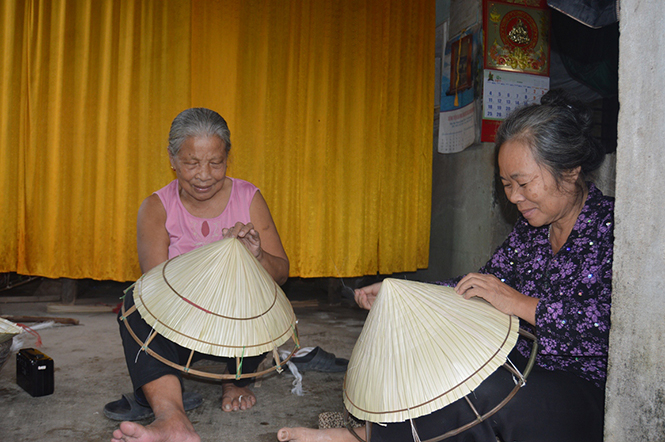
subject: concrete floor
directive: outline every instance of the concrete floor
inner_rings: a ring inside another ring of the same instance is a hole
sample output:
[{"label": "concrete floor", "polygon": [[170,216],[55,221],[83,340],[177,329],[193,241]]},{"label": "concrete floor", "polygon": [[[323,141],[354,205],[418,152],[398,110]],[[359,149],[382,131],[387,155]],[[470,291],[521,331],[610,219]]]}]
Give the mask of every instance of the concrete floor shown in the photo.
[{"label": "concrete floor", "polygon": [[[107,419],[101,411],[105,403],[120,398],[120,393],[132,391],[125,364],[115,313],[48,313],[46,302],[3,302],[3,297],[14,294],[18,289],[0,292],[0,314],[51,316],[74,318],[80,321],[80,325],[59,325],[39,331],[43,345],[38,349],[54,360],[55,393],[47,396],[33,397],[16,384],[16,356],[12,354],[0,371],[0,442],[64,441],[108,441],[118,423]],[[248,411],[229,413],[221,411],[221,386],[216,382],[189,377],[184,380],[186,389],[202,393],[204,404],[188,414],[203,441],[276,441],[276,431],[283,426],[317,427],[319,413],[327,411],[343,411],[342,392],[343,373],[306,372],[303,378],[304,396],[291,394],[293,376],[286,370],[283,374],[272,373],[262,378],[252,388],[257,397],[257,405]],[[368,313],[348,303],[329,304],[326,290],[319,285],[297,282],[285,285],[285,292],[292,301],[297,318],[302,347],[317,346],[348,359]],[[107,304],[115,307],[126,284],[91,281],[78,296],[75,306]],[[24,347],[34,347],[36,340],[32,335],[25,342]],[[31,282],[20,289],[22,294],[30,291]],[[291,350],[294,344],[289,340],[282,348]]]}]

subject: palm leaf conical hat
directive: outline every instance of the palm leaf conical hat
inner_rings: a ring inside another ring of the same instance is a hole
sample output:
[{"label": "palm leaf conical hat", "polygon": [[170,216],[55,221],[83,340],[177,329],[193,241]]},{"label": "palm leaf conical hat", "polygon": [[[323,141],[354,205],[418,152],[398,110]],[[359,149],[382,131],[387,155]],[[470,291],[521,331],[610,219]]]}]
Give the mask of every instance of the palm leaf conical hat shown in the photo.
[{"label": "palm leaf conical hat", "polygon": [[476,298],[466,300],[451,288],[438,285],[387,278],[382,284],[350,359],[344,383],[344,403],[349,412],[357,418],[372,422],[401,422],[431,413],[463,397],[474,390],[479,384],[503,364],[517,341],[519,319],[502,313],[483,300]]},{"label": "palm leaf conical hat", "polygon": [[199,248],[166,261],[144,274],[136,283],[134,295],[135,305],[141,316],[157,333],[182,346],[206,354],[229,357],[245,357],[258,355],[272,351],[292,337],[297,341],[296,320],[291,304],[279,286],[258,261],[237,238],[227,238]]}]

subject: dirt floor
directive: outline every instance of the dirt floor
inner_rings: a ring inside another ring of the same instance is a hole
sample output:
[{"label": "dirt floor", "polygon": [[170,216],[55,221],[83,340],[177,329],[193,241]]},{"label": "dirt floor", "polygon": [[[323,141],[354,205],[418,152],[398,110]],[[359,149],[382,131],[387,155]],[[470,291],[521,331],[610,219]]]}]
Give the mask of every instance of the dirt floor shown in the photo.
[{"label": "dirt floor", "polygon": [[[2,442],[67,441],[108,441],[118,423],[107,419],[102,412],[104,404],[120,398],[120,394],[131,391],[115,314],[111,312],[85,313],[68,312],[63,304],[30,301],[40,281],[34,281],[17,288],[0,291],[0,315],[23,315],[65,317],[79,320],[79,325],[55,325],[38,331],[42,344],[38,349],[53,359],[55,392],[47,396],[33,397],[16,383],[16,355],[12,353],[0,371],[0,438]],[[276,441],[276,431],[283,426],[317,427],[319,413],[330,411],[343,411],[342,393],[343,373],[305,372],[303,379],[304,396],[291,394],[293,376],[286,370],[281,375],[274,372],[258,380],[252,388],[258,399],[257,405],[250,410],[232,413],[221,412],[221,387],[218,382],[185,377],[185,388],[202,393],[205,403],[188,414],[203,441]],[[339,357],[349,358],[367,313],[345,300],[331,299],[327,287],[318,282],[308,283],[296,280],[286,284],[285,292],[294,305],[302,347],[319,346]],[[109,310],[118,304],[122,291],[128,284],[113,282],[86,281],[78,292],[75,307],[89,306]],[[23,348],[36,347],[37,338],[26,334]],[[291,350],[294,342],[288,341],[282,348]]]}]

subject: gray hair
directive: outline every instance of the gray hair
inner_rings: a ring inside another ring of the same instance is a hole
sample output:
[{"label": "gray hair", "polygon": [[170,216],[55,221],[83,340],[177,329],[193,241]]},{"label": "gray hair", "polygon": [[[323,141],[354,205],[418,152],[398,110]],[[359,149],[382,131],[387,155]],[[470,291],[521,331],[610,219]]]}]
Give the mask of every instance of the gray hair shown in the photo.
[{"label": "gray hair", "polygon": [[556,89],[548,92],[541,99],[541,104],[531,104],[514,110],[503,122],[499,128],[495,140],[496,156],[502,145],[509,141],[519,141],[525,143],[531,150],[537,164],[545,167],[554,177],[558,186],[563,181],[566,172],[581,167],[579,184],[583,186],[587,176],[600,167],[605,155],[605,150],[598,140],[592,135],[592,114],[590,109],[580,101],[573,99],[561,90]]},{"label": "gray hair", "polygon": [[191,108],[183,111],[173,120],[169,134],[169,139],[168,152],[173,157],[177,156],[183,143],[190,137],[206,137],[217,136],[224,142],[227,155],[231,148],[230,132],[226,121],[216,112],[206,108]]}]

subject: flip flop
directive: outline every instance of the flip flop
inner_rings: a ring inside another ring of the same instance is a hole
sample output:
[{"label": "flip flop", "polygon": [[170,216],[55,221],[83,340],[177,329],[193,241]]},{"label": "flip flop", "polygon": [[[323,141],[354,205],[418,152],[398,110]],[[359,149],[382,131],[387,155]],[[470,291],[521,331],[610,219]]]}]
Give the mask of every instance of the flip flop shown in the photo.
[{"label": "flip flop", "polygon": [[305,372],[306,371],[333,372],[345,372],[348,364],[348,359],[338,358],[332,353],[327,352],[318,346],[302,357],[294,357],[289,360],[295,364],[299,371]]},{"label": "flip flop", "polygon": [[[141,405],[136,399],[134,393],[122,394],[122,399],[106,404],[103,411],[107,418],[118,421],[136,421],[150,418],[154,416],[152,409],[148,406]],[[183,394],[183,403],[185,411],[189,411],[201,405],[204,400],[200,394],[195,392],[185,391]]]}]

